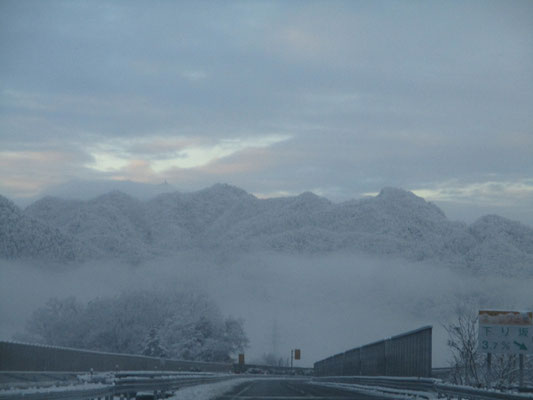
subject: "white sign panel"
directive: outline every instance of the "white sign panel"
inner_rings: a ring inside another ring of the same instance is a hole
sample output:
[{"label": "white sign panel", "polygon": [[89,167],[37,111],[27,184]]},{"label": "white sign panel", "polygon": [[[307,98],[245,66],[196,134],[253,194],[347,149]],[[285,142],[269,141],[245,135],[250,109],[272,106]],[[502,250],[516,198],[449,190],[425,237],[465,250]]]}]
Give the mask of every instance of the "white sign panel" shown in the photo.
[{"label": "white sign panel", "polygon": [[533,312],[504,311],[491,311],[485,310],[479,312],[479,345],[478,350],[485,353],[504,354],[533,354]]}]

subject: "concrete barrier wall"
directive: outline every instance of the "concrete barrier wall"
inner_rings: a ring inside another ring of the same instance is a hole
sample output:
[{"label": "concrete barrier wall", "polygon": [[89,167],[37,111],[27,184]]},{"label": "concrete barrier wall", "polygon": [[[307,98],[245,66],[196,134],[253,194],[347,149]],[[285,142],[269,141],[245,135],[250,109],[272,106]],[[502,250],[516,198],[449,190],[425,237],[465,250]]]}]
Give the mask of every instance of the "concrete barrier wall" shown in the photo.
[{"label": "concrete barrier wall", "polygon": [[325,359],[315,363],[314,367],[316,376],[404,376],[431,377],[432,357],[432,327],[428,326],[377,342],[347,351]]},{"label": "concrete barrier wall", "polygon": [[0,341],[0,371],[88,371],[92,370],[97,371],[132,370],[151,370],[184,371],[197,370],[209,372],[230,372],[234,369],[232,364],[220,363],[198,362],[164,359],[134,355],[97,352],[75,349],[38,345],[7,342]]}]

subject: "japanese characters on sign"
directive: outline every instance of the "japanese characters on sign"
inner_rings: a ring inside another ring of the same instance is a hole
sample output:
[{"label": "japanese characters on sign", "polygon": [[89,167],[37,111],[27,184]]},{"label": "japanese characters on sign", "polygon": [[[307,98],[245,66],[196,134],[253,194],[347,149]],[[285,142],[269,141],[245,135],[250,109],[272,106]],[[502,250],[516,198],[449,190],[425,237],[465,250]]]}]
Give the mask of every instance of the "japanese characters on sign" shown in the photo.
[{"label": "japanese characters on sign", "polygon": [[478,350],[485,353],[506,354],[533,354],[533,312],[501,311],[493,311],[483,310],[479,312],[479,325]]}]

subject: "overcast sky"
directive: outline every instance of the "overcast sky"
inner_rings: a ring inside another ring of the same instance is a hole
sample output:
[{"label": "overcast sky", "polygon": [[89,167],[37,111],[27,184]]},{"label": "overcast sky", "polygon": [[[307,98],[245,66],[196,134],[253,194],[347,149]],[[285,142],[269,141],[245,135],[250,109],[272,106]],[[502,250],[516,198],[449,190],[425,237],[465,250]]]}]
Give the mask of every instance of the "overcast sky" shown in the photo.
[{"label": "overcast sky", "polygon": [[38,195],[51,186],[72,180],[128,180],[157,184],[165,181],[186,192],[220,182],[231,183],[259,196],[273,196],[311,191],[337,201],[358,198],[387,186],[406,188],[440,205],[453,217],[466,219],[492,211],[533,225],[533,1],[189,1],[1,1],[0,6],[0,194],[13,199]]}]

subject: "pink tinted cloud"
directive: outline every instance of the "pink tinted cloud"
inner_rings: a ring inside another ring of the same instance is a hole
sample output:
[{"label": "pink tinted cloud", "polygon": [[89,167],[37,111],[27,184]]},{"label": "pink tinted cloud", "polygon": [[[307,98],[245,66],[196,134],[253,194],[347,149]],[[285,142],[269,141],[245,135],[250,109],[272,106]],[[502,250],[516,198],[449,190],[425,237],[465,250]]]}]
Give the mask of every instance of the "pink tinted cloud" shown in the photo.
[{"label": "pink tinted cloud", "polygon": [[65,180],[65,177],[74,176],[79,170],[79,155],[70,152],[52,151],[5,151],[0,153],[0,190],[8,195],[16,197],[25,197],[35,195],[47,186],[59,183]]},{"label": "pink tinted cloud", "polygon": [[215,161],[197,169],[204,173],[217,176],[224,175],[245,174],[259,171],[267,168],[274,163],[273,151],[269,148],[249,148],[227,157]]},{"label": "pink tinted cloud", "polygon": [[160,179],[159,175],[154,172],[150,166],[149,162],[144,160],[137,159],[129,161],[127,166],[123,168],[117,173],[112,175],[110,179],[119,180],[129,180],[147,183],[151,183]]}]

